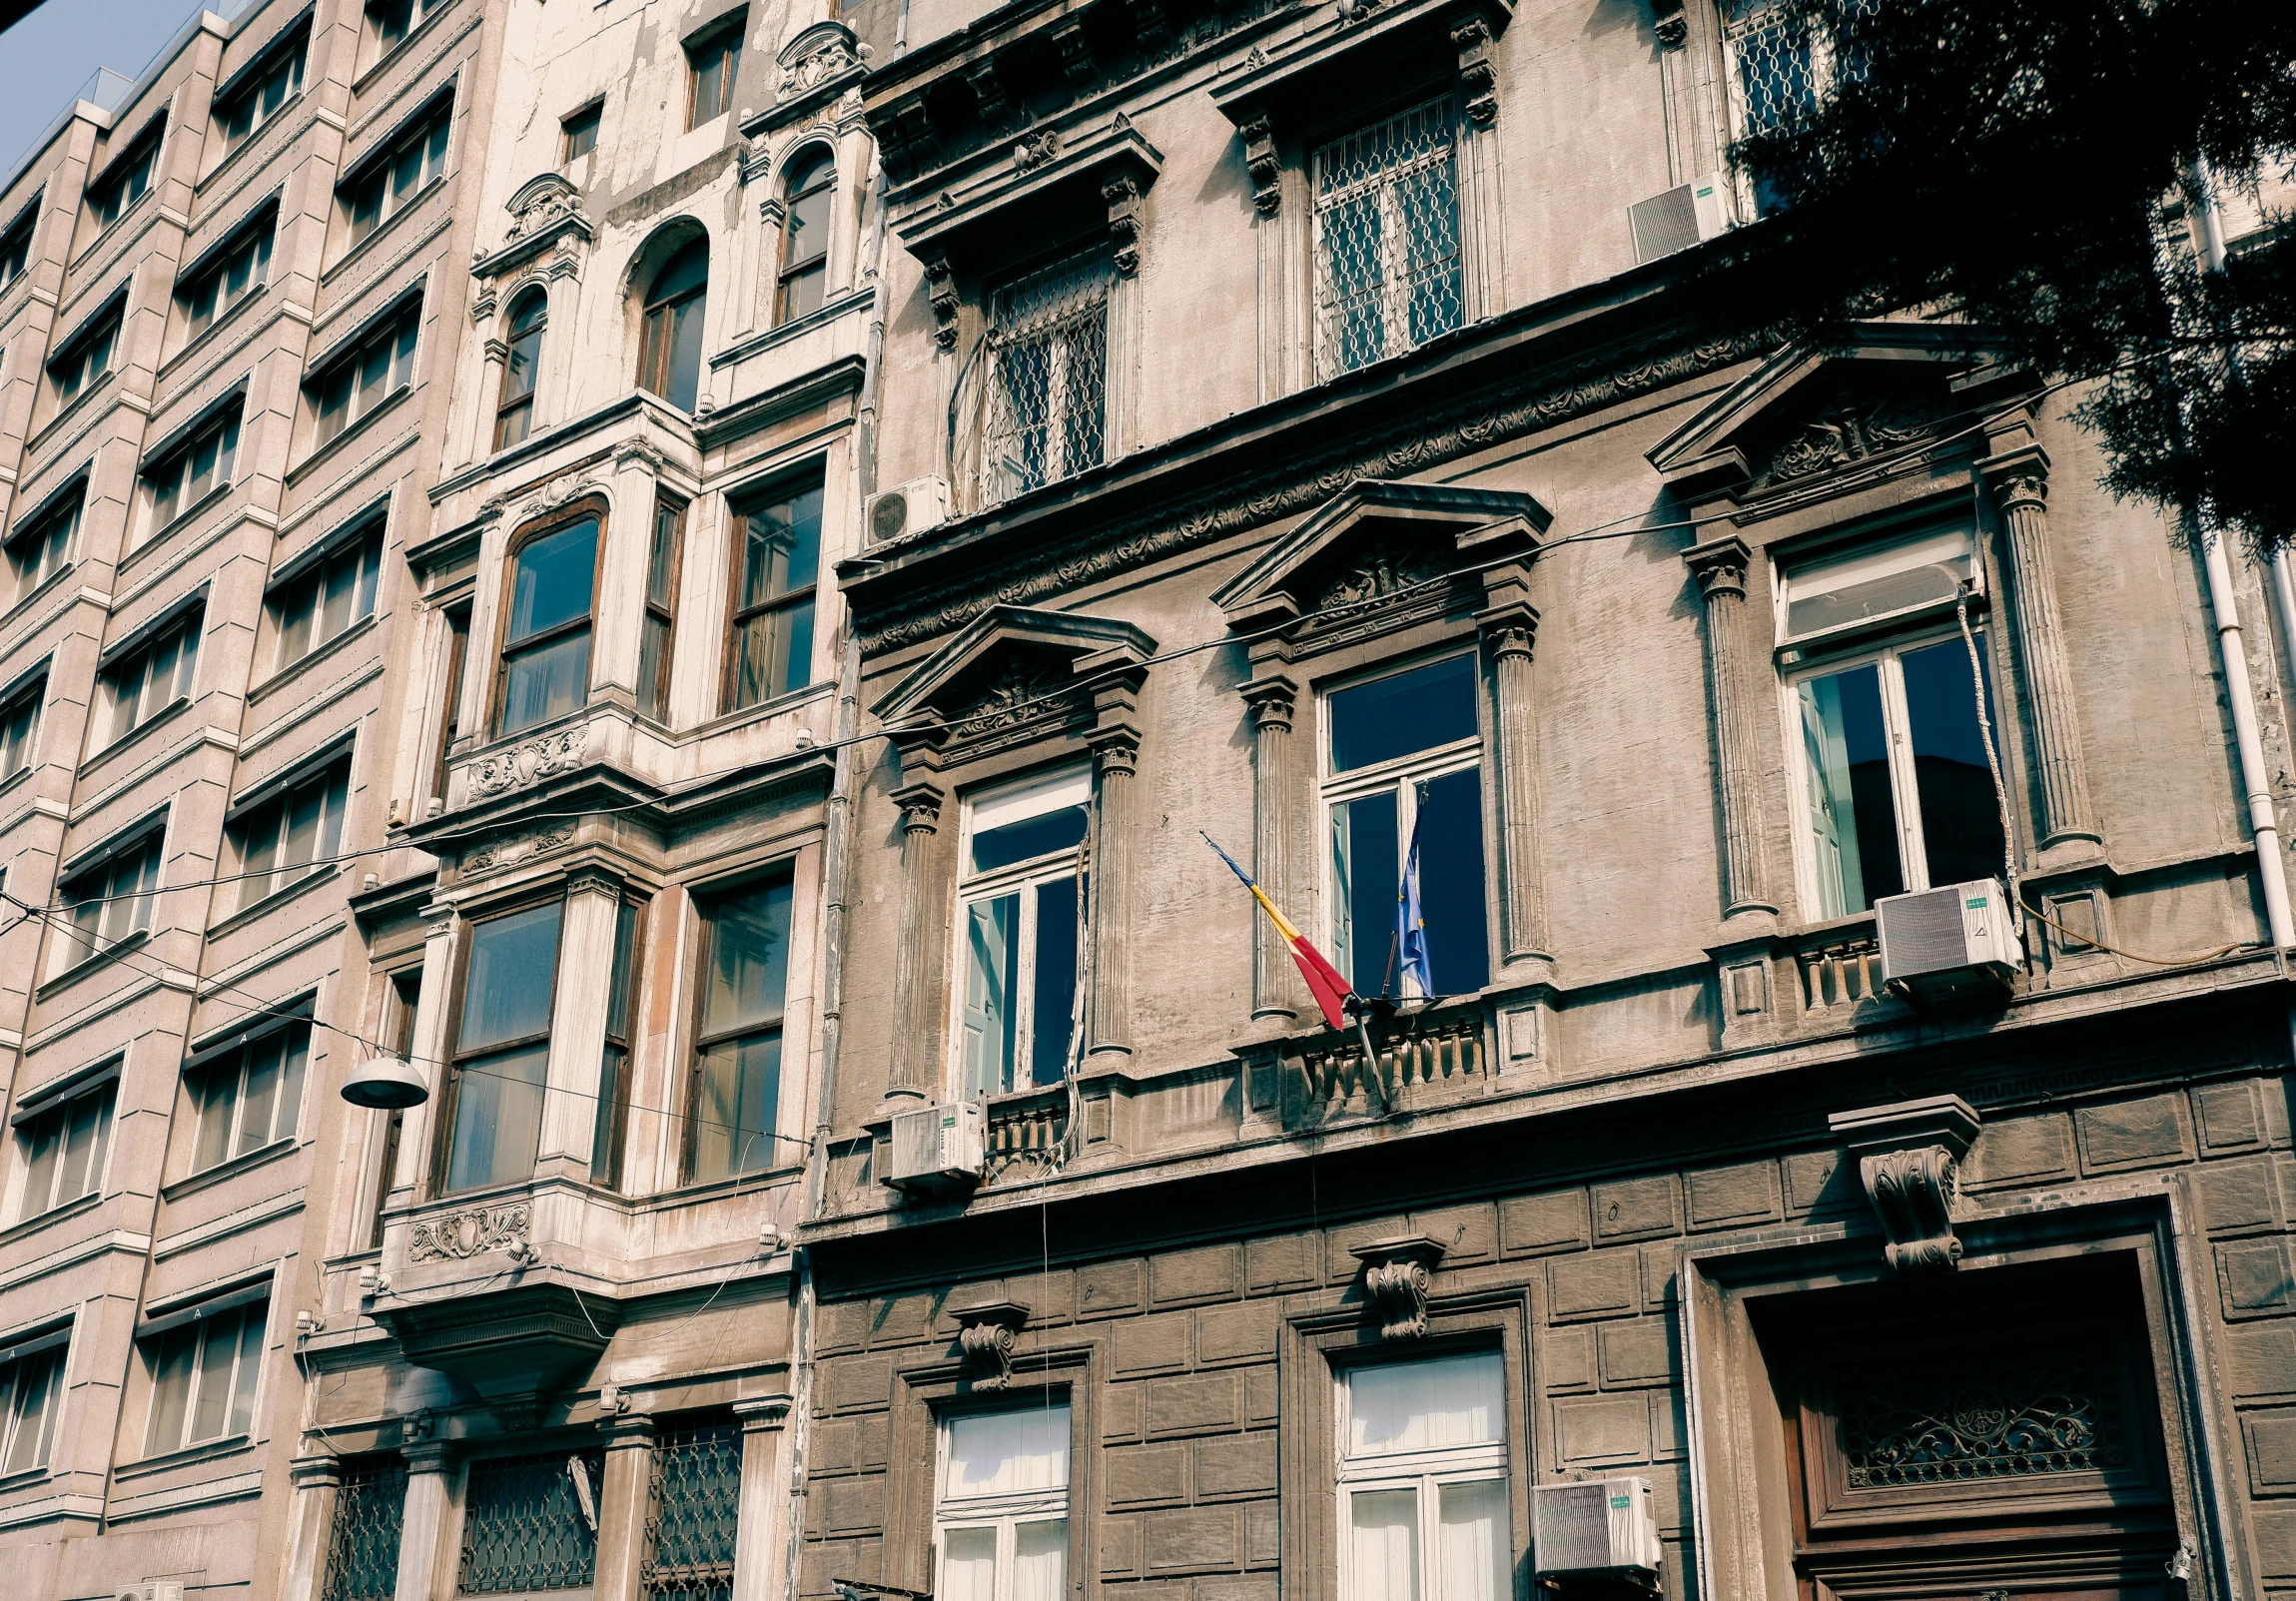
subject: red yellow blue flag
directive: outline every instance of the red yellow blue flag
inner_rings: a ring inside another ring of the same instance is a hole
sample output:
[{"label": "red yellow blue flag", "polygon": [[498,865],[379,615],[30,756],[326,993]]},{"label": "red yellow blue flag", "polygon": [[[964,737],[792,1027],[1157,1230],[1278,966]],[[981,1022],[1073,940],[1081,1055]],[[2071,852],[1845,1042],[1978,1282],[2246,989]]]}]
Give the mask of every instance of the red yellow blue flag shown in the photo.
[{"label": "red yellow blue flag", "polygon": [[1284,940],[1328,1026],[1337,1030],[1345,1027],[1344,1005],[1353,989],[1326,958],[1291,924],[1236,861],[1204,833],[1205,842],[1218,854],[1250,892]]}]

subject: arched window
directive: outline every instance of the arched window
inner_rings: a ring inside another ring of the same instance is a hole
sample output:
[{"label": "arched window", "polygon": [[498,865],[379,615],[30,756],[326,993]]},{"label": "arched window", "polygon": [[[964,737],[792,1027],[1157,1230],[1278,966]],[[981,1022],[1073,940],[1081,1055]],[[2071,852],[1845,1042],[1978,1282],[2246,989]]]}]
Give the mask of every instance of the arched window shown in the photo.
[{"label": "arched window", "polygon": [[586,699],[591,650],[592,608],[600,533],[598,513],[587,511],[527,537],[514,551],[510,564],[507,622],[503,630],[498,733],[506,735],[577,709]]},{"label": "arched window", "polygon": [[828,150],[816,150],[791,166],[784,183],[786,216],[775,322],[784,324],[818,309],[823,303],[826,278],[829,222],[836,177],[833,161]]},{"label": "arched window", "polygon": [[514,304],[509,321],[507,347],[501,383],[493,447],[498,450],[522,441],[531,429],[536,373],[546,319],[547,301],[539,288],[528,291]]},{"label": "arched window", "polygon": [[698,394],[703,319],[708,277],[708,244],[699,238],[678,252],[655,276],[647,294],[638,377],[638,385],[683,409],[692,410]]}]

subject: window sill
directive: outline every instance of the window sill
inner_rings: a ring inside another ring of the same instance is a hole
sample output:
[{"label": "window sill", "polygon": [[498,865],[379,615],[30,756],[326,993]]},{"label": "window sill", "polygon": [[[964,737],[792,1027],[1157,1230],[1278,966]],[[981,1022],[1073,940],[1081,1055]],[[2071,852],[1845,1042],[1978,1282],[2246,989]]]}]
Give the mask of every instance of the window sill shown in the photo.
[{"label": "window sill", "polygon": [[77,561],[67,561],[41,581],[33,590],[11,605],[5,614],[0,616],[0,631],[12,628],[29,609],[33,607],[76,570]]},{"label": "window sill", "polygon": [[308,93],[308,87],[299,89],[280,103],[269,116],[250,130],[247,135],[205,174],[194,181],[194,197],[204,196],[215,182],[236,165],[250,151],[261,145],[266,134],[279,127],[298,109]]},{"label": "window sill", "polygon": [[301,1141],[296,1137],[290,1136],[214,1166],[161,1188],[162,1200],[172,1202],[238,1176],[300,1149]]},{"label": "window sill", "polygon": [[287,481],[291,486],[299,483],[315,468],[344,448],[348,442],[362,435],[380,418],[389,413],[411,393],[412,384],[399,388],[323,444],[318,445],[288,472]]},{"label": "window sill", "polygon": [[230,481],[220,485],[165,524],[153,531],[135,545],[121,564],[123,570],[136,564],[139,558],[156,549],[166,540],[189,525],[228,497],[236,485]]},{"label": "window sill", "polygon": [[[149,930],[138,930],[87,956],[41,984],[36,992],[36,999],[42,1003],[121,956],[140,949],[150,941]],[[67,928],[59,931],[65,941],[77,945],[79,938]]]},{"label": "window sill", "polygon": [[209,928],[206,938],[215,939],[254,921],[300,894],[319,884],[341,876],[344,864],[337,863],[305,871],[303,876],[284,888],[272,891],[259,900],[237,910]]},{"label": "window sill", "polygon": [[76,276],[136,215],[152,199],[158,188],[156,174],[154,179],[148,180],[146,189],[110,223],[105,225],[88,247],[69,263],[69,271]]},{"label": "window sill", "polygon": [[28,761],[25,765],[0,780],[0,797],[5,797],[9,791],[25,781],[37,767],[38,762]]},{"label": "window sill", "polygon": [[403,58],[406,53],[437,21],[453,8],[442,0],[352,82],[353,95],[363,95],[384,71]]},{"label": "window sill", "polygon": [[124,1482],[161,1473],[173,1468],[220,1458],[250,1449],[254,1442],[251,1435],[237,1434],[125,1464],[114,1469],[114,1481]]},{"label": "window sill", "polygon": [[712,736],[728,732],[752,722],[765,721],[780,713],[833,692],[834,682],[825,681],[806,685],[753,705],[722,713],[695,727],[692,732],[697,736]]},{"label": "window sill", "polygon": [[708,364],[712,371],[718,371],[800,338],[812,330],[833,324],[858,308],[873,303],[874,288],[851,289],[812,312],[757,334],[711,357]]},{"label": "window sill", "polygon": [[44,1482],[51,1476],[51,1470],[47,1464],[42,1464],[0,1478],[0,1495]]},{"label": "window sill", "polygon": [[248,700],[252,706],[302,674],[309,668],[343,649],[351,642],[374,629],[379,613],[371,612],[321,644],[315,645],[301,656],[279,668],[270,676],[250,690]]},{"label": "window sill", "polygon": [[405,220],[419,209],[432,193],[446,183],[447,173],[441,172],[403,202],[396,210],[356,243],[351,244],[337,260],[323,270],[320,279],[322,285],[331,284],[366,256],[375,252],[380,242],[397,230]]},{"label": "window sill", "polygon": [[90,755],[79,766],[78,773],[83,776],[140,740],[146,733],[175,719],[191,702],[190,697],[178,697],[132,729]]},{"label": "window sill", "polygon": [[265,299],[269,288],[268,281],[254,287],[198,334],[190,339],[161,366],[158,377],[163,382],[172,378],[181,365],[210,344],[219,341],[220,336],[242,318],[248,307]]},{"label": "window sill", "polygon": [[26,441],[25,453],[28,457],[34,455],[43,447],[72,419],[98,397],[113,387],[117,370],[108,370],[96,382],[80,392]]},{"label": "window sill", "polygon": [[100,1203],[103,1198],[101,1190],[87,1194],[18,1222],[0,1231],[0,1245],[5,1245],[34,1233],[47,1226],[92,1209]]}]

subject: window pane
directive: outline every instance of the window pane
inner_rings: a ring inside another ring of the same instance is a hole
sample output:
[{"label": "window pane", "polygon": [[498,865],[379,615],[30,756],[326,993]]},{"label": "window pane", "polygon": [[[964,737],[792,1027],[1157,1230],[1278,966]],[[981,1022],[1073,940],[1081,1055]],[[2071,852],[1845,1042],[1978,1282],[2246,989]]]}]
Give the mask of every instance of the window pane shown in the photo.
[{"label": "window pane", "polygon": [[1334,692],[1328,697],[1332,772],[1337,773],[1374,765],[1478,735],[1475,661],[1472,656],[1459,656]]},{"label": "window pane", "polygon": [[677,407],[691,411],[697,400],[702,351],[704,296],[697,295],[673,308],[668,336],[668,364],[667,383],[663,398]]},{"label": "window pane", "polygon": [[1069,1482],[1070,1407],[1065,1403],[959,1416],[950,1422],[944,1499],[953,1499],[1066,1488]]},{"label": "window pane", "polygon": [[546,1043],[524,1051],[480,1059],[458,1073],[447,1189],[458,1190],[530,1178],[537,1154],[548,1050]]},{"label": "window pane", "polygon": [[244,1154],[268,1143],[280,1085],[281,1036],[275,1035],[247,1047],[246,1085],[236,1155]]},{"label": "window pane", "polygon": [[506,734],[577,710],[586,700],[591,635],[585,627],[511,659],[506,663],[501,731]]},{"label": "window pane", "polygon": [[193,1172],[202,1172],[229,1159],[231,1127],[238,1094],[238,1066],[235,1062],[210,1073],[199,1089],[199,1119],[196,1133]]},{"label": "window pane", "polygon": [[711,966],[704,1006],[704,1033],[715,1034],[778,1017],[784,1007],[793,885],[785,879],[719,903],[713,914],[711,928]]},{"label": "window pane", "polygon": [[648,614],[644,619],[641,631],[639,677],[637,699],[640,710],[657,719],[666,719],[669,682],[669,647],[671,640],[671,625],[659,615]]},{"label": "window pane", "polygon": [[1870,663],[1837,674],[1806,680],[1798,687],[1812,848],[1821,919],[1867,911],[1874,900],[1904,890],[1878,665]]},{"label": "window pane", "polygon": [[809,600],[751,617],[737,629],[734,708],[753,705],[804,686],[809,679],[812,645],[813,605]]},{"label": "window pane", "polygon": [[226,1434],[234,1388],[232,1378],[239,1345],[240,1321],[236,1315],[207,1319],[202,1325],[201,1347],[189,1434],[190,1442],[214,1439]]},{"label": "window pane", "polygon": [[1071,876],[1036,886],[1035,964],[1031,1056],[1033,1084],[1056,1084],[1064,1077],[1071,1049],[1078,982],[1079,928],[1079,881]]},{"label": "window pane", "polygon": [[109,1092],[98,1095],[84,1096],[72,1103],[67,1113],[58,1199],[59,1204],[93,1192],[102,1165],[102,1138],[108,1125]]},{"label": "window pane", "polygon": [[61,1155],[64,1121],[60,1113],[36,1120],[27,1131],[27,1173],[25,1195],[21,1215],[28,1217],[48,1209],[52,1203]]},{"label": "window pane", "polygon": [[1011,1089],[1018,1019],[1014,986],[1020,898],[1015,894],[972,903],[967,909],[967,968],[963,1033],[964,1086],[968,1098],[1003,1094]]},{"label": "window pane", "polygon": [[1418,1601],[1418,1534],[1415,1490],[1407,1488],[1357,1493],[1350,1496],[1350,1558],[1354,1601]]},{"label": "window pane", "polygon": [[274,1120],[273,1139],[291,1138],[297,1131],[309,1054],[310,1025],[306,1023],[292,1024],[282,1032],[282,1061],[278,1105]]},{"label": "window pane", "polygon": [[585,518],[530,541],[519,552],[514,580],[508,638],[512,643],[589,613],[599,531],[596,518]]},{"label": "window pane", "polygon": [[1348,1458],[1495,1442],[1504,1440],[1502,1356],[1492,1352],[1354,1367],[1345,1374],[1349,1419],[1345,1450]]},{"label": "window pane", "polygon": [[1968,532],[1957,530],[1813,562],[1789,570],[1785,577],[1787,612],[1785,627],[1788,637],[1800,636],[1927,604],[1952,602],[1961,581],[1972,575],[1972,547]]},{"label": "window pane", "polygon": [[1021,1523],[1016,1530],[1016,1552],[1011,1601],[1065,1601],[1068,1523],[1065,1518]]},{"label": "window pane", "polygon": [[1092,779],[1088,771],[1079,769],[981,798],[972,804],[971,850],[972,872],[985,873],[1075,847],[1087,836]]},{"label": "window pane", "polygon": [[52,1397],[61,1373],[63,1351],[57,1350],[28,1357],[17,1366],[11,1410],[11,1430],[6,1458],[0,1471],[11,1474],[41,1465],[48,1460],[50,1423],[53,1415]]},{"label": "window pane", "polygon": [[268,1303],[259,1303],[249,1307],[241,1314],[238,1365],[232,1396],[229,1434],[240,1435],[252,1433],[256,1400],[262,1364],[261,1359],[268,1317]]},{"label": "window pane", "polygon": [[548,1027],[562,903],[553,902],[475,924],[473,928],[458,1045],[465,1052],[500,1042],[544,1033]]},{"label": "window pane", "polygon": [[147,1440],[147,1454],[159,1454],[176,1449],[183,1443],[184,1426],[190,1402],[192,1379],[197,1356],[200,1328],[195,1324],[168,1332],[159,1343],[154,1356],[155,1382],[152,1417]]},{"label": "window pane", "polygon": [[995,1572],[998,1529],[993,1527],[950,1529],[944,1536],[945,1554],[940,1589],[947,1601],[995,1601]]},{"label": "window pane", "polygon": [[694,1118],[695,1179],[708,1180],[771,1167],[775,1156],[781,1038],[777,1031],[711,1046],[702,1056]]},{"label": "window pane", "polygon": [[1433,980],[1438,994],[1457,995],[1479,991],[1489,980],[1480,770],[1470,769],[1431,780],[1420,791],[1418,821],[1421,904]]},{"label": "window pane", "polygon": [[[2004,847],[1996,796],[1976,712],[1976,690],[1964,641],[1953,639],[1901,657],[1915,770],[1923,846],[1929,883],[1933,886],[2001,876],[2004,864]],[[1992,717],[1987,684],[1987,717]]]},{"label": "window pane", "polygon": [[677,537],[682,521],[681,508],[667,504],[657,506],[648,563],[647,596],[649,604],[665,609],[672,607]]},{"label": "window pane", "polygon": [[1439,1601],[1508,1601],[1512,1594],[1512,1552],[1504,1479],[1445,1484],[1439,1487]]},{"label": "window pane", "polygon": [[[1333,960],[1359,995],[1380,995],[1392,987],[1393,930],[1400,878],[1396,792],[1387,790],[1332,807]],[[1428,916],[1431,957],[1433,949],[1433,915]],[[1425,860],[1422,856],[1422,890],[1425,894]]]},{"label": "window pane", "polygon": [[744,516],[743,578],[736,608],[747,609],[779,595],[813,584],[817,575],[824,491],[813,488],[789,501],[760,508]]}]

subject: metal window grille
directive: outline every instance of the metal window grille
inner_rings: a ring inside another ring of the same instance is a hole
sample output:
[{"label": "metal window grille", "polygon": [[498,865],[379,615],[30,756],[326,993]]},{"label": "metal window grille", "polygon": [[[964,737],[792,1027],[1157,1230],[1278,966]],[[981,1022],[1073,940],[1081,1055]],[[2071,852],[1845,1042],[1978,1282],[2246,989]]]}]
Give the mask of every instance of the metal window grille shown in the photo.
[{"label": "metal window grille", "polygon": [[738,1424],[723,1423],[662,1432],[653,1447],[646,1513],[644,1554],[640,1571],[640,1594],[647,1601],[731,1601],[738,1520],[742,1444]]},{"label": "metal window grille", "polygon": [[990,502],[1005,500],[1101,463],[1105,451],[1110,264],[1104,251],[1081,254],[1012,283],[994,296],[988,340],[990,361],[984,492]]},{"label": "metal window grille", "polygon": [[403,1461],[389,1460],[347,1466],[342,1472],[330,1531],[321,1591],[322,1601],[389,1601],[395,1591],[404,1502],[408,1477]]},{"label": "metal window grille", "polygon": [[1456,118],[1448,99],[1420,106],[1317,149],[1312,164],[1318,374],[1327,379],[1410,349],[1462,325],[1464,309]]},{"label": "metal window grille", "polygon": [[1735,61],[1743,132],[1750,135],[1796,122],[1816,108],[1818,84],[1809,36],[1790,25],[1781,12],[1764,3],[1745,5],[1729,27],[1726,35]]},{"label": "metal window grille", "polygon": [[594,1581],[597,1497],[602,1480],[603,1450],[475,1460],[470,1463],[457,1591],[469,1595],[588,1587]]}]

